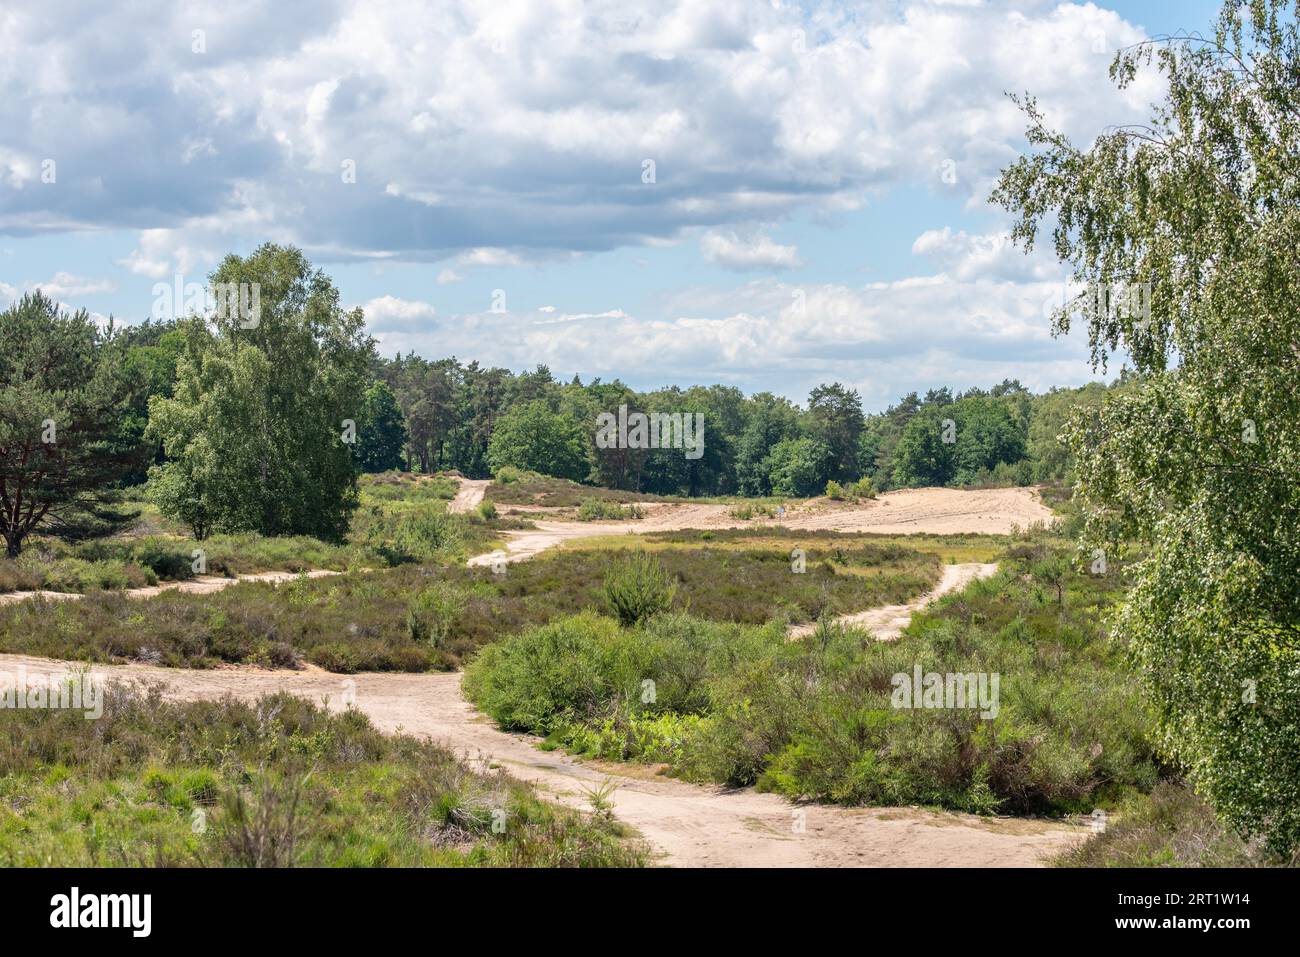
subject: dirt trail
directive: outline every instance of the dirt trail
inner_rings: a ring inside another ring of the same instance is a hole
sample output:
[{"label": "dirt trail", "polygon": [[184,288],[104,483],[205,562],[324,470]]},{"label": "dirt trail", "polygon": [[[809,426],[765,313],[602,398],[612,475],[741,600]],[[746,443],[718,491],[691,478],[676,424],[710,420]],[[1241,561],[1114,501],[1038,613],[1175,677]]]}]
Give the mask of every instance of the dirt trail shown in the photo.
[{"label": "dirt trail", "polygon": [[862,503],[842,505],[820,501],[794,506],[782,517],[744,521],[730,516],[731,506],[716,504],[647,503],[641,506],[646,516],[639,520],[607,522],[583,522],[546,519],[547,510],[539,508],[519,509],[519,513],[534,519],[535,529],[508,532],[507,548],[471,558],[470,565],[484,565],[525,560],[567,541],[599,536],[697,529],[785,527],[795,529],[892,534],[1006,534],[1034,523],[1050,523],[1054,516],[1029,487],[974,490],[932,488],[899,490]]},{"label": "dirt trail", "polygon": [[491,479],[477,480],[461,478],[457,480],[460,484],[457,492],[448,507],[448,511],[454,513],[470,512],[477,508],[483,500],[486,490],[491,483]]},{"label": "dirt trail", "polygon": [[[233,577],[201,576],[184,581],[172,582],[115,592],[131,598],[151,598],[169,590],[192,594],[208,594],[220,591],[239,582],[270,582],[276,584],[302,577],[315,578],[344,574],[336,570],[316,569],[303,572],[284,572],[278,571],[244,574]],[[55,601],[80,599],[84,597],[83,593],[74,593],[39,590],[0,593],[0,605],[7,605],[37,597]]]},{"label": "dirt trail", "polygon": [[[180,699],[211,699],[227,694],[247,698],[282,689],[341,709],[346,695],[384,731],[421,735],[440,741],[465,757],[499,766],[515,777],[534,783],[557,802],[586,809],[588,791],[611,779],[618,786],[612,798],[617,818],[637,829],[662,856],[661,862],[679,866],[1022,866],[1037,864],[1084,834],[1082,828],[1031,819],[987,818],[915,809],[850,809],[817,805],[793,805],[775,795],[691,785],[654,774],[649,768],[578,761],[560,753],[538,751],[535,738],[501,732],[461,697],[459,674],[362,674],[346,676],[309,668],[296,672],[270,671],[240,666],[204,671],[133,665],[94,667],[105,675],[163,682],[170,696]],[[0,672],[25,668],[29,678],[86,667],[42,658],[0,654]]]},{"label": "dirt trail", "polygon": [[[893,640],[899,637],[914,613],[941,596],[963,588],[972,581],[992,576],[998,569],[997,563],[961,563],[943,566],[940,581],[930,592],[906,604],[890,605],[838,617],[835,623],[863,628],[880,640]],[[791,627],[789,634],[792,639],[815,633],[816,626],[814,622]]]},{"label": "dirt trail", "polygon": [[[561,753],[539,751],[535,737],[501,732],[460,695],[460,674],[333,674],[311,666],[292,672],[237,666],[201,671],[132,664],[93,667],[108,676],[161,682],[170,696],[185,700],[217,698],[228,694],[249,699],[279,689],[328,704],[339,711],[349,698],[382,730],[428,736],[471,760],[499,768],[536,785],[558,803],[586,809],[589,791],[611,780],[617,787],[612,799],[617,818],[638,830],[669,865],[691,866],[1030,866],[1085,836],[1081,827],[1033,819],[989,818],[908,808],[843,808],[812,804],[795,805],[776,795],[692,785],[661,776],[645,766],[581,762]],[[861,507],[815,509],[782,517],[779,523],[796,527],[883,531],[1001,531],[1039,519],[1029,506],[1047,511],[1029,496],[967,497],[984,493],[943,492],[943,499],[915,492],[894,493]],[[569,539],[630,532],[751,525],[731,518],[721,505],[652,505],[641,521],[608,523],[537,521],[537,529],[513,533],[506,552],[475,557],[470,564],[522,560]],[[937,589],[916,602],[847,616],[883,637],[894,637],[909,615],[924,602],[991,572],[992,565],[947,565]],[[82,668],[86,665],[17,655],[0,655],[0,673],[25,667],[28,678]],[[471,511],[482,499],[488,481],[464,480],[450,510]],[[202,592],[226,587],[237,579],[208,579],[131,591],[132,595],[174,588]],[[292,574],[266,573],[237,580],[283,580]],[[996,511],[1003,503],[1014,506],[1008,513]]]}]

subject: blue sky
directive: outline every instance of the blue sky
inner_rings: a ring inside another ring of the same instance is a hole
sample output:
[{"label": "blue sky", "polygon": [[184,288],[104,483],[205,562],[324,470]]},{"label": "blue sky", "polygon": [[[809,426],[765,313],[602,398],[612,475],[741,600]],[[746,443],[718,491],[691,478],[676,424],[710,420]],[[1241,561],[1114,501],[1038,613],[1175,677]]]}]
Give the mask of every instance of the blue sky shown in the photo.
[{"label": "blue sky", "polygon": [[1064,274],[1045,254],[1027,257],[1004,242],[1005,216],[984,201],[997,172],[1020,151],[1022,123],[1002,91],[1031,91],[1058,125],[1083,144],[1108,124],[1144,120],[1161,87],[1155,76],[1120,94],[1104,76],[1114,48],[1157,34],[1212,28],[1218,3],[1157,0],[1092,4],[950,0],[794,4],[784,0],[686,0],[638,7],[567,0],[361,4],[353,0],[219,5],[147,2],[100,14],[57,0],[0,13],[0,305],[37,286],[66,304],[131,323],[150,315],[158,283],[202,281],[221,255],[271,240],[298,244],[335,279],[347,304],[363,306],[383,351],[455,356],[520,369],[545,361],[557,375],[619,377],[637,387],[717,381],[802,399],[818,381],[846,381],[876,410],[911,388],[986,385],[1012,375],[1039,389],[1091,379],[1084,342],[1051,339],[1044,304],[1060,297]]}]

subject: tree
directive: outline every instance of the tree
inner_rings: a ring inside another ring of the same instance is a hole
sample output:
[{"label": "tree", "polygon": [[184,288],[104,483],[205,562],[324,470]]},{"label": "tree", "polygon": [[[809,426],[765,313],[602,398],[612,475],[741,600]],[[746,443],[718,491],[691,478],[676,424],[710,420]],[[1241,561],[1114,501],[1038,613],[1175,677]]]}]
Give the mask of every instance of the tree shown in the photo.
[{"label": "tree", "polygon": [[1116,56],[1111,75],[1124,87],[1153,62],[1164,75],[1166,98],[1148,127],[1110,129],[1083,151],[1046,127],[1032,99],[1026,102],[1034,153],[1005,170],[993,197],[1018,216],[1012,235],[1027,248],[1047,221],[1057,250],[1087,294],[1056,313],[1055,328],[1066,333],[1077,314],[1088,330],[1095,365],[1104,369],[1107,351],[1125,349],[1141,378],[1108,396],[1098,416],[1077,415],[1067,433],[1078,462],[1078,494],[1086,520],[1084,547],[1112,560],[1133,551],[1135,582],[1114,625],[1117,639],[1128,644],[1157,716],[1160,745],[1229,822],[1285,854],[1300,845],[1300,482],[1300,261],[1300,41],[1294,11],[1280,0],[1226,3],[1214,36],[1145,42]]},{"label": "tree", "polygon": [[958,400],[948,410],[956,423],[956,441],[952,482],[958,485],[969,485],[1002,463],[1014,463],[1023,458],[1025,453],[1025,438],[1020,425],[1005,402],[989,397],[975,397]]},{"label": "tree", "polygon": [[947,485],[952,479],[956,469],[956,441],[957,423],[945,411],[949,406],[927,405],[907,422],[894,450],[894,479],[897,484],[910,487]]},{"label": "tree", "polygon": [[784,439],[797,437],[799,433],[799,411],[790,401],[767,392],[753,395],[749,401],[748,420],[738,440],[735,461],[736,481],[740,494],[758,496],[771,494],[771,482],[765,463],[773,448]]},{"label": "tree", "polygon": [[812,436],[820,440],[830,453],[829,477],[848,482],[857,477],[859,438],[864,422],[859,393],[838,383],[828,385],[820,385],[812,390],[809,397],[809,423]]},{"label": "tree", "polygon": [[507,466],[576,481],[584,480],[590,467],[587,455],[588,438],[582,426],[571,417],[554,412],[546,400],[536,400],[512,408],[498,420],[489,444],[487,459],[494,472]]},{"label": "tree", "polygon": [[195,317],[185,323],[186,343],[172,397],[155,396],[150,405],[149,435],[162,441],[167,461],[151,470],[151,488],[163,511],[188,523],[199,538],[211,531],[257,531],[265,535],[304,534],[337,541],[345,535],[358,500],[357,469],[351,453],[371,349],[360,310],[343,311],[335,285],[295,248],[266,244],[246,258],[230,254],[210,277],[213,285],[259,290],[260,311],[250,315],[243,309],[220,311],[210,319]]},{"label": "tree", "polygon": [[1028,432],[1027,451],[1033,463],[1033,479],[1039,482],[1072,481],[1074,477],[1074,457],[1070,452],[1065,435],[1069,422],[1078,410],[1098,411],[1106,394],[1106,387],[1101,383],[1091,383],[1078,389],[1054,389],[1034,399]]},{"label": "tree", "polygon": [[25,539],[37,529],[72,539],[115,526],[130,517],[113,507],[117,497],[113,489],[139,461],[139,447],[119,442],[119,424],[129,405],[129,392],[122,371],[123,350],[111,330],[100,331],[84,309],[70,315],[38,291],[27,295],[0,314],[0,531],[10,558],[19,556]]},{"label": "tree", "polygon": [[782,440],[774,447],[767,460],[766,467],[772,494],[780,496],[793,496],[804,497],[816,495],[825,487],[827,473],[831,465],[832,457],[830,450],[820,441],[806,437]]},{"label": "tree", "polygon": [[403,416],[392,391],[383,382],[374,382],[365,394],[360,415],[355,451],[357,462],[363,472],[372,473],[398,469],[402,466],[407,434]]},{"label": "tree", "polygon": [[177,359],[184,346],[184,335],[177,330],[175,321],[156,322],[148,319],[138,325],[123,328],[118,335],[125,347],[121,376],[129,391],[128,408],[118,421],[117,442],[126,452],[141,449],[144,453],[137,458],[138,464],[122,479],[125,485],[138,485],[146,482],[148,466],[161,460],[158,442],[145,443],[144,436],[147,428],[149,401],[155,395],[170,396],[175,380]]}]

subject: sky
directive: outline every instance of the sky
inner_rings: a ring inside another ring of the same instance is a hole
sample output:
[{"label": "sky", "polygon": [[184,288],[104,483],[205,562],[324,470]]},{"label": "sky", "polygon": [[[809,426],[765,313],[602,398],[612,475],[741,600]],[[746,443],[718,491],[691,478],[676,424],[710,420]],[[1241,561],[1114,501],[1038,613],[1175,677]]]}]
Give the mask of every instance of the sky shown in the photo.
[{"label": "sky", "polygon": [[457,357],[521,371],[545,362],[558,378],[618,378],[637,388],[717,382],[803,401],[816,383],[838,381],[857,389],[871,412],[913,389],[986,386],[1014,377],[1037,391],[1096,379],[1083,337],[1052,338],[1048,313],[1063,297],[1067,274],[1041,244],[1029,256],[1007,241],[1008,214],[986,201],[999,172],[1025,150],[1024,119],[1006,93],[1032,93],[1052,123],[1082,146],[1110,125],[1148,120],[1163,87],[1154,73],[1121,92],[1106,77],[1115,50],[1153,36],[1212,29],[1219,4],[1205,0],[1116,0],[1110,3],[962,0],[820,3],[785,0],[668,0],[641,4],[539,0],[141,2],[97,7],[61,0],[24,4],[0,0],[0,308],[35,287],[70,307],[131,324],[175,308],[175,287],[203,281],[223,256],[271,242],[296,244],[336,282],[345,305],[362,307],[381,352]]}]

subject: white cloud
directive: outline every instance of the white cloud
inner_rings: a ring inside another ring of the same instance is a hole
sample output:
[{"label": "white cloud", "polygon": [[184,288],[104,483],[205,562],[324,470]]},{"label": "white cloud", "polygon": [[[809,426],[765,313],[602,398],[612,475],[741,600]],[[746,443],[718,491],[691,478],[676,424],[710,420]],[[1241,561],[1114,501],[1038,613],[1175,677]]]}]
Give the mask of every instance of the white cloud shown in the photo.
[{"label": "white cloud", "polygon": [[[341,259],[381,256],[433,261],[465,253],[465,265],[510,265],[550,256],[652,243],[711,230],[724,261],[736,232],[804,213],[833,213],[862,206],[875,188],[916,181],[980,204],[996,171],[1019,151],[1024,122],[1002,91],[1032,90],[1051,121],[1085,142],[1109,124],[1146,119],[1152,81],[1114,92],[1105,76],[1112,51],[1142,35],[1117,14],[1094,5],[1016,0],[941,5],[923,0],[842,8],[729,0],[671,0],[645,16],[614,0],[551,0],[487,5],[471,0],[403,0],[378,6],[347,0],[315,4],[254,0],[208,24],[207,53],[191,53],[192,8],[153,0],[124,11],[50,3],[14,9],[0,34],[0,123],[22,152],[0,152],[0,185],[9,185],[0,227],[19,232],[85,228],[139,228],[142,244],[123,264],[154,278],[205,252],[274,236]],[[33,163],[44,157],[60,159],[58,186],[35,188]],[[156,230],[173,230],[178,245],[161,248],[144,238]],[[655,183],[641,181],[645,159],[655,160]],[[355,183],[341,175],[345,161],[355,163]],[[780,246],[750,255],[780,259]]]},{"label": "white cloud", "polygon": [[462,281],[463,277],[451,268],[444,268],[439,273],[436,280],[439,285],[453,284]]},{"label": "white cloud", "polygon": [[30,288],[39,289],[51,298],[59,299],[112,292],[118,287],[110,281],[85,278],[60,270],[49,280],[30,284]]},{"label": "white cloud", "polygon": [[520,265],[522,261],[519,256],[505,249],[486,247],[480,247],[469,250],[457,257],[457,261],[461,266],[486,266],[495,267]]},{"label": "white cloud", "polygon": [[1033,388],[1086,381],[1088,368],[1084,343],[1052,339],[1046,301],[1061,294],[1058,282],[977,278],[960,280],[937,274],[858,286],[788,283],[765,277],[737,287],[686,289],[666,301],[662,317],[634,315],[618,310],[558,314],[547,307],[507,314],[484,312],[452,315],[432,324],[432,306],[404,302],[403,312],[422,321],[384,321],[380,338],[386,352],[412,349],[427,356],[458,355],[519,370],[546,362],[557,374],[614,377],[638,385],[720,381],[737,383],[750,390],[766,388],[801,400],[816,383],[839,379],[861,390],[868,408],[882,408],[906,392],[945,383],[960,387],[1018,378]]},{"label": "white cloud", "polygon": [[432,328],[437,310],[428,303],[385,295],[368,301],[361,307],[366,318],[368,330],[382,340],[382,333],[398,330],[418,332]]},{"label": "white cloud", "polygon": [[742,235],[732,231],[710,231],[703,235],[700,242],[702,252],[706,260],[727,269],[740,271],[747,270],[777,270],[797,268],[802,265],[796,246],[778,244],[765,234],[754,232]]},{"label": "white cloud", "polygon": [[971,234],[946,227],[924,232],[913,243],[912,252],[930,259],[941,267],[948,276],[957,280],[992,279],[996,278],[1045,280],[1059,278],[1061,269],[1045,244],[1038,244],[1029,256],[1013,243],[1008,233]]}]

